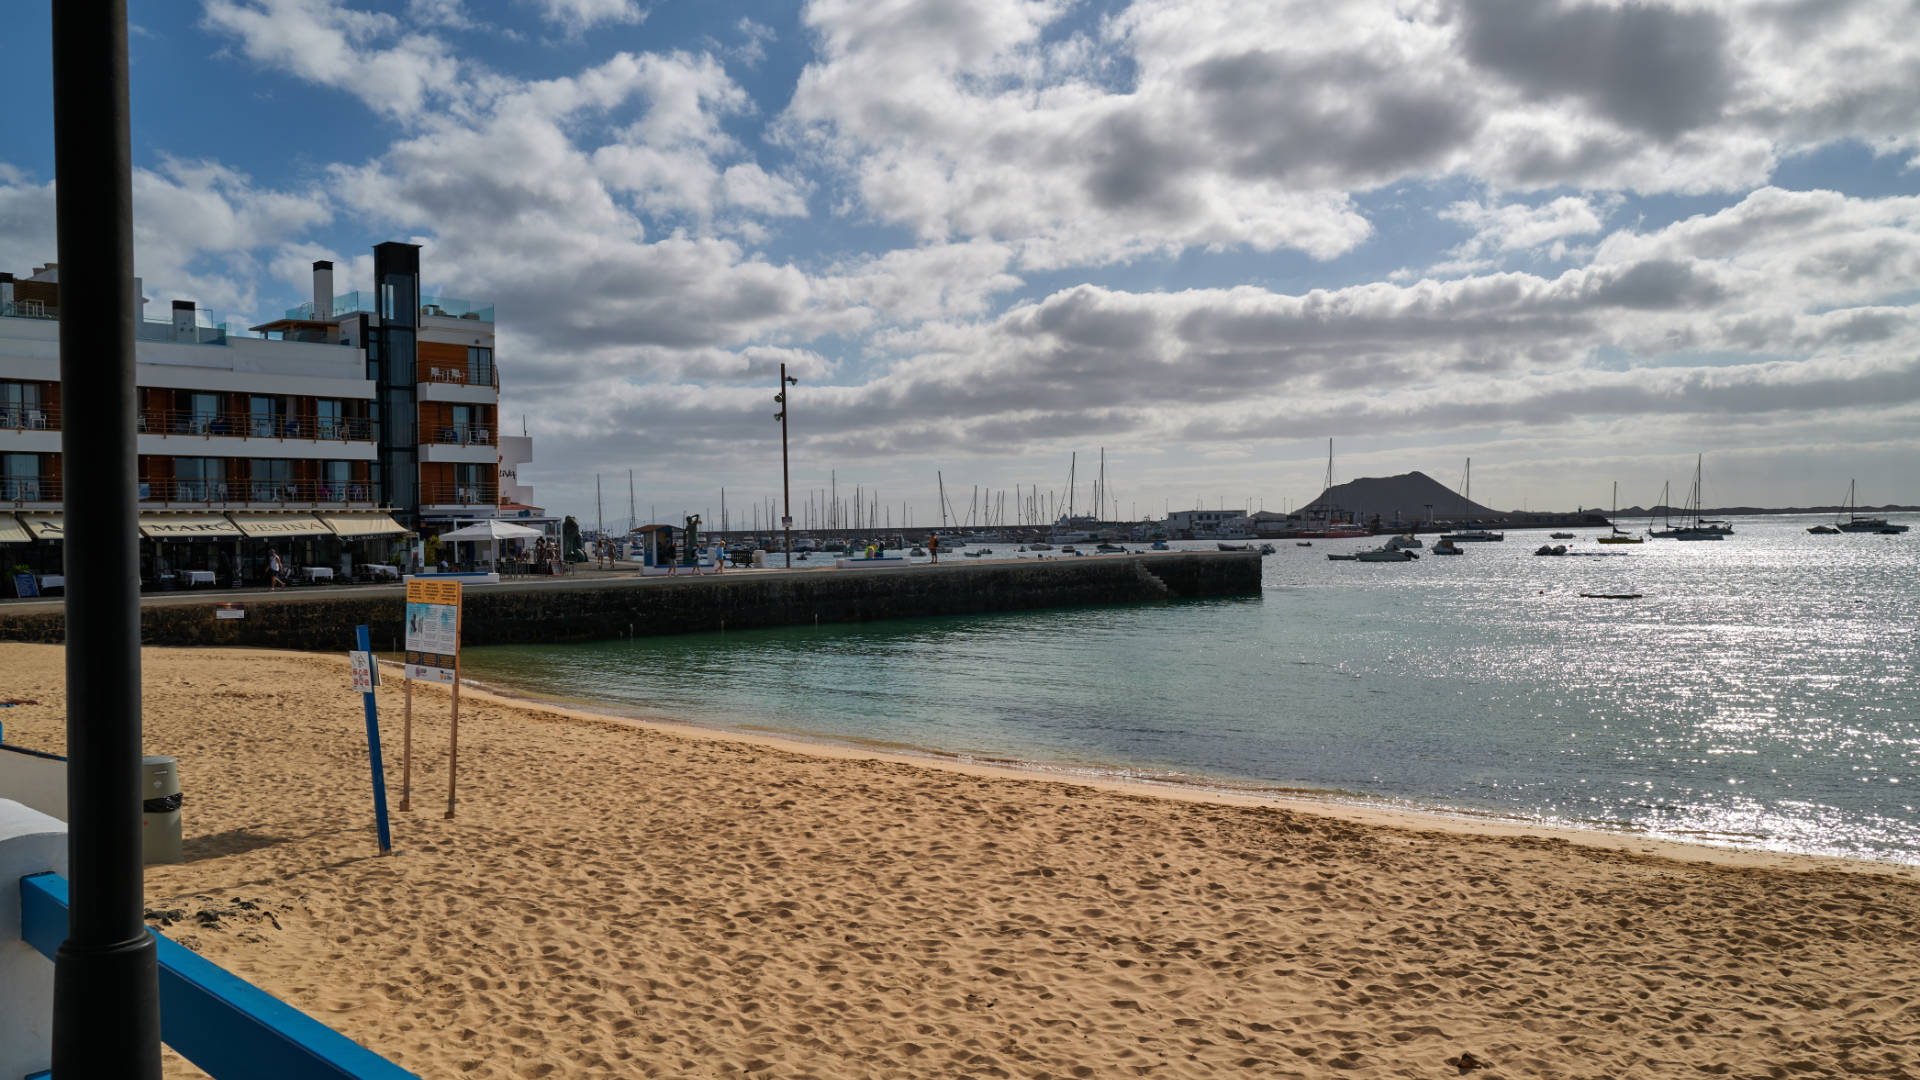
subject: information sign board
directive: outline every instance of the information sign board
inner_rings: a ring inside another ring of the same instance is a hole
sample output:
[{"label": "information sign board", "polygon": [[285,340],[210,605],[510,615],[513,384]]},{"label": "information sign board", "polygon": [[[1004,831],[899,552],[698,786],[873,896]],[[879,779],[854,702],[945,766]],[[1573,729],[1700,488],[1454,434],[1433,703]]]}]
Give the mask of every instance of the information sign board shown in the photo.
[{"label": "information sign board", "polygon": [[454,684],[457,672],[462,591],[460,582],[437,582],[414,579],[407,582],[405,617],[405,678]]},{"label": "information sign board", "polygon": [[372,660],[371,652],[351,651],[349,654],[351,667],[353,688],[354,692],[371,693],[378,684],[377,669]]},{"label": "information sign board", "polygon": [[29,598],[39,596],[37,581],[32,573],[16,573],[13,577],[15,588],[15,596],[22,598]]}]

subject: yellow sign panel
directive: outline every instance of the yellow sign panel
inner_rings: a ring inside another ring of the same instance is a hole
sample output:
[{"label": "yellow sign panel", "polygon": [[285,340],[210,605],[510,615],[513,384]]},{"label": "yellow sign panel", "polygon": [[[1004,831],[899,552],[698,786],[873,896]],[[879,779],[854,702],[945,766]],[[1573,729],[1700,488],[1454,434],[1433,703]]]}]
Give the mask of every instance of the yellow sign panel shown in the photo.
[{"label": "yellow sign panel", "polygon": [[451,683],[456,681],[457,673],[462,591],[460,582],[437,582],[412,579],[407,582],[405,612],[405,678]]}]

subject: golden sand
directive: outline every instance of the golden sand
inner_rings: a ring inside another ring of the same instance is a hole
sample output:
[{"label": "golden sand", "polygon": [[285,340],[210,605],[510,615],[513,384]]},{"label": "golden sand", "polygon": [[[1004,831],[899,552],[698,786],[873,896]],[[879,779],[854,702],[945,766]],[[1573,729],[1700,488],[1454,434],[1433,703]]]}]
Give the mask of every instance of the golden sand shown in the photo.
[{"label": "golden sand", "polygon": [[[376,856],[361,710],[341,656],[151,649],[145,657],[145,747],[181,759],[188,861],[148,870],[148,906],[173,937],[422,1076],[929,1077],[1447,1076],[1556,1077],[1920,1075],[1920,887],[1911,868],[1670,848],[1658,856],[1519,828],[1475,832],[1425,819],[1183,799],[635,723],[463,693],[458,818],[446,821],[447,694],[415,693],[413,812],[394,814],[395,856]],[[7,741],[56,752],[64,744],[61,649],[0,643],[0,695],[39,700],[4,715]],[[401,690],[392,678],[380,693],[389,797],[400,799]]]}]

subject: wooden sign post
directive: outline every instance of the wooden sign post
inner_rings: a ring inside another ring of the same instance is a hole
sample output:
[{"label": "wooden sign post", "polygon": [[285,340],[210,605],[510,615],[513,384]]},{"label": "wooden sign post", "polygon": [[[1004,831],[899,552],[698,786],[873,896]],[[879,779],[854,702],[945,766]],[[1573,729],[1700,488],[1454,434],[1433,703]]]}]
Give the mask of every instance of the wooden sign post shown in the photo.
[{"label": "wooden sign post", "polygon": [[[409,683],[415,679],[451,684],[452,692],[452,729],[450,742],[448,807],[444,817],[451,819],[455,815],[457,784],[458,715],[459,695],[458,658],[462,609],[462,588],[460,583],[416,580],[407,581],[405,638],[406,644],[405,675]],[[407,723],[402,810],[410,807],[410,751],[411,693],[408,687]]]}]

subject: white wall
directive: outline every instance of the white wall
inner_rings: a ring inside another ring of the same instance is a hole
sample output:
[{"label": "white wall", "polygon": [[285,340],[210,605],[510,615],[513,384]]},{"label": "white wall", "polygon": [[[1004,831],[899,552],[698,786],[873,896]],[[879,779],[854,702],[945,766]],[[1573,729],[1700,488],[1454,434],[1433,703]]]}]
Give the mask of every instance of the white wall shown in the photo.
[{"label": "white wall", "polygon": [[61,821],[65,820],[67,812],[67,762],[26,754],[0,744],[0,799],[12,800]]},{"label": "white wall", "polygon": [[67,827],[61,822],[17,802],[0,797],[0,1078],[23,1077],[50,1067],[54,964],[20,939],[20,877],[50,871],[64,875],[67,871]]}]

